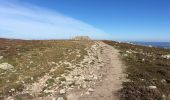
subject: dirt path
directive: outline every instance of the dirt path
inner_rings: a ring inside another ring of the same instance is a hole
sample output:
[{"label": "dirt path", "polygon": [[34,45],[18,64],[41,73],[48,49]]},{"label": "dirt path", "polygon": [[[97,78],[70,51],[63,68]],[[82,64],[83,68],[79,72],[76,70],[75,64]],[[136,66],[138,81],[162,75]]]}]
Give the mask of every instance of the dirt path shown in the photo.
[{"label": "dirt path", "polygon": [[90,93],[86,92],[83,96],[80,91],[76,90],[71,93],[67,96],[68,100],[118,100],[118,95],[115,94],[120,90],[123,76],[122,71],[122,63],[120,59],[119,58],[119,51],[111,46],[108,45],[102,42],[98,42],[98,43],[101,47],[103,52],[99,55],[101,59],[104,63],[104,65],[100,71],[102,71],[103,75],[103,76],[102,80],[99,81],[94,85],[93,90],[92,89]]}]

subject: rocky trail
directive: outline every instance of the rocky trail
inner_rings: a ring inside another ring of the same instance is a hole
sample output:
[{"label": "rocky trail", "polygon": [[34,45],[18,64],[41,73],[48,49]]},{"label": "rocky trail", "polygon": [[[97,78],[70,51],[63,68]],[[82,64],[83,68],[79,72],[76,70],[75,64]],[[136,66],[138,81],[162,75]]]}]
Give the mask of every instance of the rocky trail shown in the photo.
[{"label": "rocky trail", "polygon": [[118,100],[119,98],[117,93],[121,88],[121,84],[123,80],[122,67],[122,63],[119,58],[119,55],[118,50],[102,42],[98,42],[98,43],[102,49],[102,53],[99,54],[99,59],[100,57],[104,64],[104,65],[98,72],[99,74],[100,72],[103,76],[100,81],[97,81],[93,88],[93,90],[86,90],[90,92],[85,92],[85,95],[81,94],[82,93],[78,90],[74,90],[76,91],[70,93],[68,96],[68,100]]}]

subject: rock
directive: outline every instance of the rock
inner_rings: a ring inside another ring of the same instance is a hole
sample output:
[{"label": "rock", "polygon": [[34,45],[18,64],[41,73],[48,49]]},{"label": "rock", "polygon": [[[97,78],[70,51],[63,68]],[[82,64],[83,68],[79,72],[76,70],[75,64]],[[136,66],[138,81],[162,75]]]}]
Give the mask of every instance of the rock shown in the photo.
[{"label": "rock", "polygon": [[75,81],[71,78],[67,77],[66,77],[66,81],[71,82]]},{"label": "rock", "polygon": [[87,79],[83,76],[79,78],[81,79],[79,80],[83,80]]},{"label": "rock", "polygon": [[166,100],[166,97],[164,93],[162,96],[163,100]]},{"label": "rock", "polygon": [[84,88],[87,88],[86,84],[84,84],[83,83],[82,88],[86,89]]},{"label": "rock", "polygon": [[77,80],[75,83],[75,85],[80,85],[81,84],[80,80]]},{"label": "rock", "polygon": [[31,78],[32,82],[34,79],[32,76]]},{"label": "rock", "polygon": [[147,88],[152,89],[156,89],[158,87],[154,86],[150,86]]},{"label": "rock", "polygon": [[99,67],[95,68],[98,70],[101,68]]},{"label": "rock", "polygon": [[34,61],[30,61],[30,64],[34,63],[32,62]]},{"label": "rock", "polygon": [[0,69],[7,70],[14,68],[13,66],[7,63],[1,63],[0,65]]},{"label": "rock", "polygon": [[89,95],[91,93],[88,91],[84,94]]},{"label": "rock", "polygon": [[0,60],[3,59],[3,56],[0,56]]},{"label": "rock", "polygon": [[9,97],[8,96],[6,100],[14,100],[14,98],[10,96]]},{"label": "rock", "polygon": [[166,83],[167,82],[164,78],[163,80],[162,78],[161,83]]},{"label": "rock", "polygon": [[66,92],[66,90],[65,89],[61,89],[60,92],[60,94],[65,94]]},{"label": "rock", "polygon": [[47,93],[53,93],[55,91],[53,90],[45,90],[42,92]]},{"label": "rock", "polygon": [[90,92],[94,92],[94,89],[90,88],[87,90]]},{"label": "rock", "polygon": [[170,59],[170,54],[166,55],[164,55],[161,57],[168,59]]},{"label": "rock", "polygon": [[68,88],[66,89],[68,90],[72,90],[74,88],[70,87]]},{"label": "rock", "polygon": [[15,91],[14,87],[13,89],[12,87],[11,91]]},{"label": "rock", "polygon": [[62,97],[58,97],[58,99],[56,100],[64,100],[64,98]]},{"label": "rock", "polygon": [[52,98],[52,100],[56,100],[56,98]]},{"label": "rock", "polygon": [[125,52],[131,54],[132,52],[131,51],[127,51]]},{"label": "rock", "polygon": [[94,79],[97,80],[99,78],[96,76],[94,76]]},{"label": "rock", "polygon": [[144,62],[145,60],[143,57],[142,61]]},{"label": "rock", "polygon": [[129,55],[127,54],[122,55],[126,57]]},{"label": "rock", "polygon": [[87,36],[77,36],[72,39],[74,40],[89,40],[91,39]]}]

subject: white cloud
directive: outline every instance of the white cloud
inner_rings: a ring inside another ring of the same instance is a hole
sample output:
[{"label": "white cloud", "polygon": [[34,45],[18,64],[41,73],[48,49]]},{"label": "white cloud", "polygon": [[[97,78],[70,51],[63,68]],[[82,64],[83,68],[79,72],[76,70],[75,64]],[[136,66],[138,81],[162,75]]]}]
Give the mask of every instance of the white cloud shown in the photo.
[{"label": "white cloud", "polygon": [[0,4],[0,37],[11,38],[31,39],[62,39],[69,38],[73,37],[77,35],[87,35],[95,39],[106,39],[111,38],[111,35],[106,33],[101,30],[94,27],[93,26],[79,20],[69,17],[57,12],[47,9],[31,5],[23,6],[16,4],[4,4],[6,5]]}]

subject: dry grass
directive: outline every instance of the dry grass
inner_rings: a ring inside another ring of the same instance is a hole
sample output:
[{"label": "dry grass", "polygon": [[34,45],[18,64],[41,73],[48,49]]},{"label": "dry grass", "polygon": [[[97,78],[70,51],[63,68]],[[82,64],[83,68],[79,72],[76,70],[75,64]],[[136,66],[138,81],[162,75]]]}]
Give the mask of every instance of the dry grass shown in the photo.
[{"label": "dry grass", "polygon": [[[134,45],[125,43],[121,43],[109,41],[103,41],[106,43],[115,47],[120,50],[120,52],[122,56],[122,58],[126,65],[127,66],[126,70],[127,78],[131,81],[125,82],[123,84],[123,88],[121,91],[121,95],[123,100],[169,100],[170,98],[170,81],[168,81],[170,78],[170,59],[166,59],[161,56],[164,55],[170,54],[170,50],[168,49],[154,48],[153,46],[152,48],[143,46]],[[151,89],[147,87],[149,86],[154,86],[158,87],[155,89]],[[129,52],[130,50],[130,54]]]},{"label": "dry grass", "polygon": [[[90,42],[88,43],[84,43],[88,41],[63,41],[65,40],[59,41],[55,40],[43,41],[30,41],[16,40],[12,40],[0,39],[0,56],[3,56],[3,59],[0,60],[0,63],[6,62],[14,66],[14,69],[10,70],[4,70],[0,69],[0,95],[2,96],[7,95],[11,95],[16,92],[21,91],[23,90],[24,86],[23,84],[29,84],[35,82],[39,78],[50,72],[51,69],[56,67],[55,63],[59,63],[61,61],[65,61],[73,63],[71,64],[75,64],[84,58],[84,54],[85,56],[87,52],[86,52],[85,48],[89,46]],[[60,65],[53,73],[51,73],[55,78],[66,71],[64,70],[68,70],[69,69],[65,66]],[[53,84],[52,79],[47,81],[50,82],[48,83]],[[11,89],[16,89],[12,92]],[[80,52],[75,52],[78,51]],[[81,56],[76,56],[79,55]]]}]

